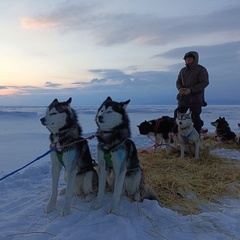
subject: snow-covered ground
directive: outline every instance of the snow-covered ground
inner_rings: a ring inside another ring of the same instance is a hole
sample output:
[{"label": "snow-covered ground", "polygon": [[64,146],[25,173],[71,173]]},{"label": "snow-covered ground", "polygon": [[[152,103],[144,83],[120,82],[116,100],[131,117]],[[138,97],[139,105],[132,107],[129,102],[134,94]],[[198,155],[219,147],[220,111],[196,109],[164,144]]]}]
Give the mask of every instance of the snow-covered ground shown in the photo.
[{"label": "snow-covered ground", "polygon": [[[156,201],[150,201],[146,200],[142,203],[131,202],[125,196],[121,200],[119,208],[119,215],[107,214],[111,199],[111,194],[105,195],[103,208],[96,210],[91,209],[94,200],[86,203],[82,198],[74,197],[72,203],[72,214],[62,217],[60,213],[63,203],[63,196],[59,196],[56,210],[48,214],[43,211],[50,194],[51,186],[51,176],[49,155],[35,162],[31,165],[0,182],[0,239],[71,239],[75,240],[115,239],[136,240],[165,239],[223,239],[240,239],[240,199],[223,198],[218,204],[212,205],[207,211],[197,215],[182,216],[178,213],[166,208],[160,207]],[[41,125],[39,120],[44,113],[46,107],[0,107],[0,121],[1,125],[0,132],[0,147],[1,157],[0,178],[32,161],[47,151],[49,146],[48,131]],[[129,105],[128,110],[131,122],[132,138],[138,147],[149,147],[153,143],[147,138],[138,134],[137,125],[143,121],[158,118],[164,115],[172,116],[174,106],[133,106]],[[202,117],[209,132],[214,132],[214,128],[209,123],[220,117],[226,116],[232,130],[239,136],[239,130],[237,125],[240,121],[239,115],[240,106],[209,106],[203,109]],[[79,121],[83,129],[83,136],[87,137],[95,133],[96,127],[94,119],[98,106],[85,106],[83,107],[75,107],[79,116]],[[224,148],[215,151],[216,154],[231,158],[240,159],[240,152],[236,150],[229,150]],[[93,157],[96,158],[96,149],[97,141],[93,138],[89,143]],[[61,177],[60,185],[65,184]]]}]

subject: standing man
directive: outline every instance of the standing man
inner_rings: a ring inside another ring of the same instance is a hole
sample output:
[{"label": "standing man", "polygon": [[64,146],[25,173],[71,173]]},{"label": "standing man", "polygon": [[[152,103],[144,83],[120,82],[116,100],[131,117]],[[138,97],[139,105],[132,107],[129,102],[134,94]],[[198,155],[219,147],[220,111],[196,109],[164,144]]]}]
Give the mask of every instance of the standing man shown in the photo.
[{"label": "standing man", "polygon": [[176,86],[179,92],[177,96],[178,104],[178,108],[175,110],[174,115],[176,118],[177,112],[186,113],[189,108],[192,113],[192,117],[195,128],[200,136],[201,129],[204,123],[201,119],[200,116],[203,107],[207,106],[204,97],[204,89],[208,86],[209,82],[209,77],[206,68],[198,64],[199,56],[196,51],[190,51],[185,54],[184,58],[186,66],[180,70],[176,83]]}]

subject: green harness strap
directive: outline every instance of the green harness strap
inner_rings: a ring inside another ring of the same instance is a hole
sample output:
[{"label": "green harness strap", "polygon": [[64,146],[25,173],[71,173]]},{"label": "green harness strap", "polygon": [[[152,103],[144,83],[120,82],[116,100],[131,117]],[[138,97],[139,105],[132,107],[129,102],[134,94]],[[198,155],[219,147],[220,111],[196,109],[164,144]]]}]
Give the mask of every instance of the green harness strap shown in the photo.
[{"label": "green harness strap", "polygon": [[63,158],[63,152],[58,152],[56,151],[57,156],[59,161],[64,168],[65,166],[65,165],[62,158]]},{"label": "green harness strap", "polygon": [[[111,151],[112,151],[123,144],[124,144],[127,139],[126,139],[120,143],[107,151],[107,152],[104,153],[104,157],[106,164],[107,167],[112,168],[113,168],[113,165],[111,157]],[[139,169],[139,167],[135,168],[126,170],[129,172],[129,171],[133,171]]]},{"label": "green harness strap", "polygon": [[113,168],[113,165],[111,157],[111,153],[107,152],[109,153],[104,153],[104,157],[107,167],[112,168]]},{"label": "green harness strap", "polygon": [[119,145],[114,146],[104,153],[104,158],[106,162],[107,167],[112,168],[113,168],[113,165],[111,157],[111,151],[112,151],[118,147],[124,144],[127,139],[124,140],[118,144]]}]

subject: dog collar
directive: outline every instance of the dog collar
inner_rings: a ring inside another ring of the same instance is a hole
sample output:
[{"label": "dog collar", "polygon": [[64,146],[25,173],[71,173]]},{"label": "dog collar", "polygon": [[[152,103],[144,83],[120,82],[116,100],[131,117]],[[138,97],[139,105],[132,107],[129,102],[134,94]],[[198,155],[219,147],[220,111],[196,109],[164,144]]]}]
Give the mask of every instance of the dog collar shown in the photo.
[{"label": "dog collar", "polygon": [[105,131],[99,130],[97,134],[98,135],[102,136],[100,135],[104,134],[113,133],[115,131]]},{"label": "dog collar", "polygon": [[184,128],[180,128],[180,130],[185,130],[189,128],[189,126],[188,126]]}]

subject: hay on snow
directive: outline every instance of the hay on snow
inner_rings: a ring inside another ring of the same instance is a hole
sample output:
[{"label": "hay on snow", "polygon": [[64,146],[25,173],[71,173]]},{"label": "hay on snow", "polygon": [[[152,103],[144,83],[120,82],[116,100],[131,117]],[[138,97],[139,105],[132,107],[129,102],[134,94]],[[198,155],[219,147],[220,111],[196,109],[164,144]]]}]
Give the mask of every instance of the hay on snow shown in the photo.
[{"label": "hay on snow", "polygon": [[240,197],[240,162],[236,160],[232,160],[220,157],[210,153],[206,145],[211,146],[210,151],[214,148],[232,148],[239,149],[239,143],[223,144],[216,142],[211,136],[209,137],[205,136],[202,140],[203,149],[198,160],[191,156],[187,156],[183,159],[180,158],[180,150],[173,149],[168,156],[163,148],[143,150],[144,149],[138,149],[138,154],[146,183],[148,184],[154,189],[158,196],[160,206],[169,208],[179,212],[184,215],[189,214],[197,214],[205,209],[212,203],[216,201],[223,196]]}]

